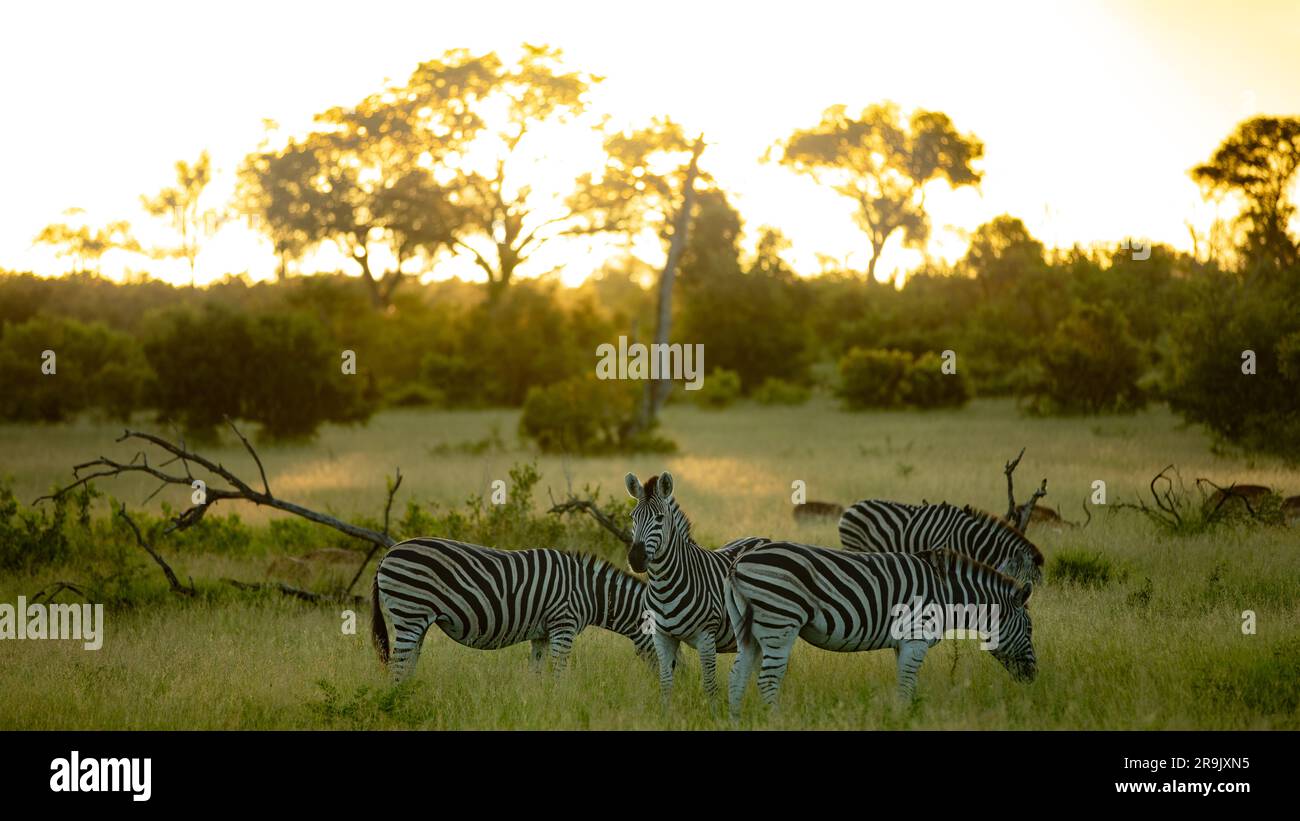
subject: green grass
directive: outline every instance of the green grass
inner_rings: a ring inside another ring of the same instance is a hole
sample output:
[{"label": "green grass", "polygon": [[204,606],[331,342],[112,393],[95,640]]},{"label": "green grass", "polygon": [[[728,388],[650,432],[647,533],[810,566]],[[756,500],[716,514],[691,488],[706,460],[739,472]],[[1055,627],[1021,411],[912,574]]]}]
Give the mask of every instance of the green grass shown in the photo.
[{"label": "green grass", "polygon": [[[802,407],[742,405],[720,412],[670,404],[663,430],[680,444],[678,454],[579,459],[539,456],[514,442],[517,412],[388,411],[363,428],[329,428],[311,445],[260,448],[274,492],[285,498],[350,517],[380,515],[386,477],[399,465],[406,478],[398,499],[453,506],[488,489],[513,463],[536,459],[543,476],[538,503],[589,482],[621,495],[623,473],[674,472],[679,500],[705,545],[752,533],[835,545],[835,523],[796,527],[790,511],[791,482],[805,480],[809,498],[847,503],[866,496],[969,503],[1001,513],[1006,508],[1002,463],[1027,446],[1018,475],[1021,499],[1046,475],[1050,504],[1075,520],[1094,479],[1106,480],[1109,501],[1133,500],[1154,473],[1172,461],[1186,478],[1269,485],[1287,494],[1300,493],[1300,472],[1274,461],[1216,456],[1204,435],[1163,410],[1103,419],[1025,419],[1008,402],[978,401],[963,411],[847,414],[817,399]],[[1238,523],[1191,535],[1169,535],[1135,512],[1100,511],[1087,529],[1029,530],[1050,561],[1060,556],[1090,583],[1049,582],[1036,591],[1031,606],[1040,677],[1030,685],[1017,684],[973,642],[943,642],[931,651],[920,673],[919,703],[910,709],[895,705],[892,653],[834,654],[799,645],[784,683],[781,713],[769,717],[750,688],[743,726],[781,728],[1300,728],[1300,549],[1296,531]],[[274,556],[262,551],[169,551],[163,551],[181,576],[214,582],[194,601],[161,595],[140,606],[107,610],[104,649],[89,653],[73,642],[0,641],[0,728],[716,728],[730,725],[702,697],[697,656],[688,651],[669,715],[659,713],[656,676],[637,663],[626,640],[594,629],[581,635],[565,675],[530,673],[527,644],[494,653],[469,650],[431,632],[412,682],[390,689],[369,645],[367,612],[358,612],[358,634],[343,635],[339,609],[223,592],[217,578],[264,579]],[[70,465],[101,454],[129,457],[131,450],[112,443],[120,428],[85,422],[63,427],[0,426],[0,474],[8,474],[25,502],[67,476]],[[0,577],[0,602],[12,602],[59,579],[78,580],[83,568],[46,566],[28,575]],[[99,487],[119,498],[138,503],[153,487],[119,480]],[[240,449],[227,443],[211,453],[249,477],[256,471]],[[271,513],[232,505],[226,509],[259,526]],[[507,448],[471,447],[497,427]],[[1244,610],[1256,612],[1257,634],[1242,635]],[[163,496],[178,508],[187,500],[177,491]],[[724,676],[733,656],[719,657]],[[149,584],[163,584],[149,567]]]}]

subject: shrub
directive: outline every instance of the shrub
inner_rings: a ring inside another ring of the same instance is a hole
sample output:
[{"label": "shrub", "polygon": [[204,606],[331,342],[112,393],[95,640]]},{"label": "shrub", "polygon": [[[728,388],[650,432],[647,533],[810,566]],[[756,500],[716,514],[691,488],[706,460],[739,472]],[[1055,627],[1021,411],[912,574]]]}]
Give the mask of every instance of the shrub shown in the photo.
[{"label": "shrub", "polygon": [[596,453],[638,450],[672,450],[672,443],[647,433],[637,435],[633,430],[641,399],[643,383],[623,380],[601,380],[590,374],[570,378],[545,387],[530,389],[520,421],[520,434],[535,440],[544,452]]},{"label": "shrub", "polygon": [[915,357],[906,351],[853,348],[841,359],[839,395],[851,410],[870,408],[931,408],[960,406],[970,398],[969,382],[962,371],[947,374],[942,371],[942,360],[937,354],[927,352]]},{"label": "shrub", "polygon": [[839,368],[841,380],[838,393],[850,410],[871,408],[891,408],[902,407],[906,404],[908,375],[912,360],[911,355],[900,351],[853,348],[841,359]]},{"label": "shrub", "polygon": [[802,405],[810,399],[810,389],[804,386],[773,377],[766,379],[763,383],[754,393],[754,397],[761,405]]},{"label": "shrub", "polygon": [[[139,390],[149,376],[139,346],[131,337],[97,322],[89,324],[70,319],[39,315],[22,323],[8,326],[0,339],[0,384],[5,388],[0,394],[0,418],[25,421],[63,421],[88,408],[99,407],[120,418],[124,409],[127,415],[139,399]],[[54,374],[43,373],[43,351],[54,352]]]},{"label": "shrub", "polygon": [[251,317],[211,305],[202,311],[178,310],[157,316],[148,333],[144,351],[158,376],[153,389],[154,404],[162,416],[178,420],[190,435],[210,439],[226,416],[259,422],[262,435],[273,439],[310,437],[324,421],[349,422],[367,418],[374,404],[363,362],[355,375],[342,373],[341,346],[330,340],[317,319],[305,313],[269,313]]},{"label": "shrub", "polygon": [[740,375],[734,371],[723,368],[716,368],[705,377],[701,388],[697,391],[692,392],[694,401],[701,406],[714,409],[720,409],[730,406],[740,397],[742,387]]},{"label": "shrub", "polygon": [[1079,413],[1126,412],[1140,408],[1147,401],[1139,384],[1143,369],[1141,349],[1130,333],[1128,323],[1122,313],[1109,304],[1097,305],[1080,303],[1056,329],[1045,345],[1035,370],[1026,387],[1031,400],[1030,408],[1039,413]]},{"label": "shrub", "polygon": [[1126,572],[1101,553],[1089,553],[1077,550],[1065,550],[1055,555],[1049,563],[1046,576],[1050,582],[1093,588],[1105,587],[1113,581],[1121,581],[1127,576]]},{"label": "shrub", "polygon": [[[1300,459],[1300,414],[1296,414],[1296,397],[1300,395],[1300,313],[1292,291],[1255,284],[1253,288],[1225,277],[1215,277],[1202,283],[1197,306],[1177,330],[1168,362],[1168,397],[1171,407],[1190,421],[1205,424],[1217,437],[1245,448],[1277,454],[1290,459]],[[1254,351],[1257,363],[1254,374],[1243,373],[1243,351]]]},{"label": "shrub", "polygon": [[965,404],[970,398],[970,384],[964,372],[959,369],[952,373],[944,373],[942,367],[943,363],[940,355],[928,351],[915,359],[909,372],[909,385],[908,404],[920,408],[959,407]]}]

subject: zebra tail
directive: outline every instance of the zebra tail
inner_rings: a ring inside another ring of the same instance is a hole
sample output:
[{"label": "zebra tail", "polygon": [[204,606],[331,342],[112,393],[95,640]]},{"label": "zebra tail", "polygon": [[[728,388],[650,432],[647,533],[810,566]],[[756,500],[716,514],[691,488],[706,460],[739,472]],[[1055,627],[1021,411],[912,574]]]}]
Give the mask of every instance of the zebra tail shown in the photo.
[{"label": "zebra tail", "polygon": [[382,665],[387,666],[390,656],[390,649],[388,632],[379,596],[378,573],[377,571],[372,588],[372,638]]}]

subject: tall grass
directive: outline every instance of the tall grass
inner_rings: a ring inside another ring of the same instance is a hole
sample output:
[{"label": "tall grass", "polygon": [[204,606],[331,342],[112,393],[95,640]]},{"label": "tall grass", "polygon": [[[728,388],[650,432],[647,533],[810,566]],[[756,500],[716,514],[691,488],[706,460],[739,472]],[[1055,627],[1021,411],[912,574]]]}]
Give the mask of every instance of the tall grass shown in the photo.
[{"label": "tall grass", "polygon": [[[668,715],[659,711],[656,680],[621,637],[589,629],[577,642],[570,670],[559,676],[529,672],[526,644],[494,653],[469,650],[432,631],[412,682],[392,690],[368,643],[366,613],[359,612],[357,634],[343,634],[341,609],[234,592],[217,579],[262,580],[276,557],[338,542],[332,532],[279,519],[271,531],[266,511],[234,507],[242,523],[222,522],[208,540],[162,541],[161,548],[183,579],[206,580],[194,600],[168,595],[159,574],[140,555],[112,561],[139,562],[136,600],[107,608],[104,648],[91,653],[72,641],[0,641],[0,728],[399,728],[710,728],[728,726],[702,695],[697,657],[688,651]],[[1031,529],[1029,534],[1065,574],[1036,591],[1031,604],[1040,675],[1032,685],[1018,685],[973,642],[944,641],[931,651],[920,673],[919,703],[910,709],[895,705],[892,653],[834,654],[799,644],[782,690],[782,712],[770,717],[750,691],[743,726],[780,728],[1300,728],[1300,553],[1296,531],[1238,522],[1183,537],[1164,532],[1136,512],[1098,511],[1087,529]],[[1006,507],[1001,465],[1025,445],[1021,496],[1046,475],[1050,503],[1076,520],[1094,479],[1106,480],[1109,501],[1131,500],[1163,465],[1176,462],[1184,475],[1269,485],[1288,493],[1300,492],[1300,473],[1279,463],[1214,456],[1203,436],[1159,409],[1115,420],[1025,419],[1007,403],[980,401],[961,411],[847,414],[817,400],[803,407],[740,405],[722,412],[670,405],[663,428],[681,447],[675,455],[574,459],[539,457],[535,507],[545,507],[546,490],[601,484],[604,496],[620,490],[623,472],[674,471],[678,497],[704,545],[751,533],[834,545],[834,522],[796,526],[790,511],[791,482],[805,480],[809,498],[845,503],[867,496],[967,503],[1000,512]],[[412,501],[451,511],[534,456],[507,437],[503,448],[458,447],[514,428],[515,414],[398,411],[381,414],[366,429],[330,428],[312,445],[262,449],[273,491],[285,498],[359,519],[381,513],[385,479],[398,464],[406,477],[395,511]],[[68,427],[0,427],[0,474],[10,474],[23,501],[45,492],[74,463],[113,449],[117,428],[82,422]],[[83,580],[91,557],[75,553],[69,561],[0,576],[0,602],[11,603],[60,579]],[[588,550],[603,537],[591,529],[563,528],[558,546]],[[131,503],[141,500],[153,487],[117,482],[100,488]],[[228,466],[251,469],[235,442],[213,453]],[[1243,634],[1243,611],[1254,611],[1257,633]]]}]

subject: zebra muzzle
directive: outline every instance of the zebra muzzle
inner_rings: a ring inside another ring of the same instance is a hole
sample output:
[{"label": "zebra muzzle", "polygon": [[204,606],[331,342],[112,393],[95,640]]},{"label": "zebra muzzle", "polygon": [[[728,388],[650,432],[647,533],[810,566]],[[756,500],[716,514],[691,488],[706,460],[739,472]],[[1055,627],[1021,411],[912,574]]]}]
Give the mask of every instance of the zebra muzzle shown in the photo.
[{"label": "zebra muzzle", "polygon": [[639,573],[644,573],[646,570],[646,556],[644,542],[637,541],[632,543],[628,555],[628,562],[633,571]]}]

